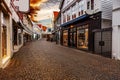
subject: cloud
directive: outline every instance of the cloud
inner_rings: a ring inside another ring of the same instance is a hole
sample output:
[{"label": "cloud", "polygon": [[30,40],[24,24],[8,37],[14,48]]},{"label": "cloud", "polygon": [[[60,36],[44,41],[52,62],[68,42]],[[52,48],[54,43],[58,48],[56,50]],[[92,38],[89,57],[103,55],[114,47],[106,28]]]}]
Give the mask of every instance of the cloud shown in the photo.
[{"label": "cloud", "polygon": [[[52,11],[58,11],[59,9],[58,10],[59,2],[61,1],[57,0],[30,0],[30,16],[33,21],[38,21],[45,18],[46,20],[47,18],[51,17]],[[41,16],[42,16],[42,17],[41,18]],[[50,17],[48,17],[48,16],[49,16]]]}]

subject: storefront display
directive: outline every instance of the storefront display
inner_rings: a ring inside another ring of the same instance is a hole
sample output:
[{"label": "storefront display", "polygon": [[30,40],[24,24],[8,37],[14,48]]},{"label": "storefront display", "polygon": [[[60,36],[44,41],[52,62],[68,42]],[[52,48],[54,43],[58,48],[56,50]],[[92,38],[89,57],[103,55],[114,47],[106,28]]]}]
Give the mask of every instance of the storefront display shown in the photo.
[{"label": "storefront display", "polygon": [[63,33],[63,44],[64,46],[68,46],[68,30],[64,30]]},{"label": "storefront display", "polygon": [[1,24],[2,28],[1,26],[2,32],[2,38],[1,36],[2,40],[2,58],[5,58],[7,55],[7,32],[6,21],[5,20],[7,16],[2,12],[1,13]]},{"label": "storefront display", "polygon": [[89,49],[88,48],[88,25],[84,25],[77,28],[77,48]]}]

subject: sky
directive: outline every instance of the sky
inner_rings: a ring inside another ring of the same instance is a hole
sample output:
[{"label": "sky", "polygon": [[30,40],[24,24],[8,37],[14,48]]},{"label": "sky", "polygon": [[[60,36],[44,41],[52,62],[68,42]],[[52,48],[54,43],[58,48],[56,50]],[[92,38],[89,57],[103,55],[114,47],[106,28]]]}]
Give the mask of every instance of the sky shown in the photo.
[{"label": "sky", "polygon": [[32,14],[31,18],[34,20],[32,21],[38,21],[50,18],[52,18],[53,14],[52,15],[53,11],[59,11],[59,8],[60,0],[31,0],[31,6],[30,4],[31,8],[31,16]]},{"label": "sky", "polygon": [[53,21],[49,18],[50,19],[44,19],[37,22],[47,27],[51,28],[52,26],[51,21]]}]

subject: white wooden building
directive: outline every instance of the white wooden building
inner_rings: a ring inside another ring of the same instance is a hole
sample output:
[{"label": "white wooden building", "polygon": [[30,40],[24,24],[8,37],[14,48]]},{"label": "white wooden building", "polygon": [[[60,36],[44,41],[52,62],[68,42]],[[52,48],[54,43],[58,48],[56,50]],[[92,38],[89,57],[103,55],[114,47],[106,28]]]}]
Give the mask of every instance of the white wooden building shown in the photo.
[{"label": "white wooden building", "polygon": [[113,58],[118,59],[120,60],[120,1],[118,0],[113,0],[113,19],[112,24],[113,22],[112,27],[113,25],[112,29],[113,27],[112,36],[112,54]]},{"label": "white wooden building", "polygon": [[[65,46],[72,46],[70,45],[74,42],[74,48],[76,43],[77,46],[79,41],[78,41],[78,37],[75,36],[77,33],[77,36],[78,36],[80,31],[74,31],[74,34],[72,31],[71,33],[69,32],[73,29],[71,28],[76,28],[81,27],[77,25],[82,25],[82,27],[89,26],[87,27],[91,29],[86,29],[82,31],[86,31],[84,35],[88,34],[90,36],[86,37],[84,38],[86,38],[84,42],[87,41],[89,42],[83,43],[89,45],[87,46],[83,46],[84,48],[88,48],[88,51],[90,46],[94,48],[90,49],[90,51],[95,51],[93,52],[98,53],[103,55],[103,54],[111,57],[112,41],[112,2],[113,4],[112,0],[62,0],[60,5],[61,15],[61,27],[65,29],[62,34],[63,34],[63,45],[65,42]],[[70,36],[74,36],[72,39],[74,41],[71,43],[70,42]],[[87,18],[86,15],[88,15],[90,20],[81,20]],[[91,21],[91,22],[88,21],[92,20]],[[94,39],[91,38],[95,37],[94,38]],[[89,44],[92,43],[94,44]],[[80,34],[82,34],[81,32]],[[83,44],[82,42],[81,44]]]}]

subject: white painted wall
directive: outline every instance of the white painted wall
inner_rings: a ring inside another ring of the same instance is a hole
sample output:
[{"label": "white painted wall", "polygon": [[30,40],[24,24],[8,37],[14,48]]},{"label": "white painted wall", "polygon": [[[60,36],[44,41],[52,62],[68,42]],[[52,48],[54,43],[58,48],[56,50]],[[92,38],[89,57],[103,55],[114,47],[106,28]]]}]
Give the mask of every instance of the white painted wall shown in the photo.
[{"label": "white painted wall", "polygon": [[[79,14],[79,10],[80,12],[83,8],[84,12],[84,14],[87,9],[87,1],[90,1],[88,0],[81,0],[80,2],[76,2],[74,6],[70,6],[68,10],[64,10],[65,8],[73,2],[73,0],[70,0],[72,1],[68,4],[65,2],[68,0],[64,0],[66,1],[64,2],[62,10],[63,10],[65,11],[61,13],[61,22],[63,25],[64,21],[63,23],[63,18],[64,16],[62,15],[65,15],[66,19],[67,22],[67,15],[70,15],[70,20],[72,20],[72,15],[75,14],[76,14],[76,17],[79,17],[78,12]],[[82,5],[83,5],[83,6],[82,7]],[[70,13],[69,14],[69,12],[70,12]],[[82,16],[82,15],[81,14],[81,16]]]},{"label": "white painted wall", "polygon": [[120,25],[120,9],[118,10],[113,11],[113,22],[112,22],[114,27],[114,25]]},{"label": "white painted wall", "polygon": [[95,13],[101,11],[102,11],[102,17],[103,19],[107,19],[112,20],[112,5],[113,1],[112,3],[113,0],[94,0],[94,11]]},{"label": "white painted wall", "polygon": [[120,8],[120,0],[113,0],[113,10],[119,8]]},{"label": "white painted wall", "polygon": [[112,54],[113,58],[118,59],[120,60],[120,1],[118,0],[113,0],[113,17],[112,24],[113,22],[112,26],[113,28],[112,35]]},{"label": "white painted wall", "polygon": [[[99,11],[102,11],[102,19],[108,19],[108,20],[112,20],[112,3],[114,3],[112,2],[113,0],[94,0],[94,13],[100,12]],[[87,2],[91,0],[82,0],[78,3],[77,1],[76,4],[74,6],[70,7],[71,16],[72,16],[72,14],[76,13],[77,17],[80,17],[78,16],[78,13],[82,9],[81,6],[82,4],[84,4],[83,8],[85,12],[87,10]],[[66,6],[68,6],[69,4],[66,3],[67,0],[65,0],[64,4],[63,4],[63,7],[62,10],[64,10],[64,8],[66,8]],[[69,12],[67,10],[64,12],[66,15],[65,17],[67,16],[67,12]],[[63,16],[62,17],[61,21],[63,23]],[[90,6],[92,5],[90,4]],[[71,20],[72,20],[72,17]],[[64,15],[62,14],[62,15]],[[118,3],[117,3],[118,4]]]},{"label": "white painted wall", "polygon": [[94,0],[94,7],[95,13],[101,11],[101,0]]},{"label": "white painted wall", "polygon": [[102,19],[105,19],[112,20],[112,8],[113,8],[112,4],[113,4],[112,0],[101,0],[101,7],[102,15]]},{"label": "white painted wall", "polygon": [[113,26],[112,39],[112,57],[116,59],[119,59],[120,61],[120,26]]}]

